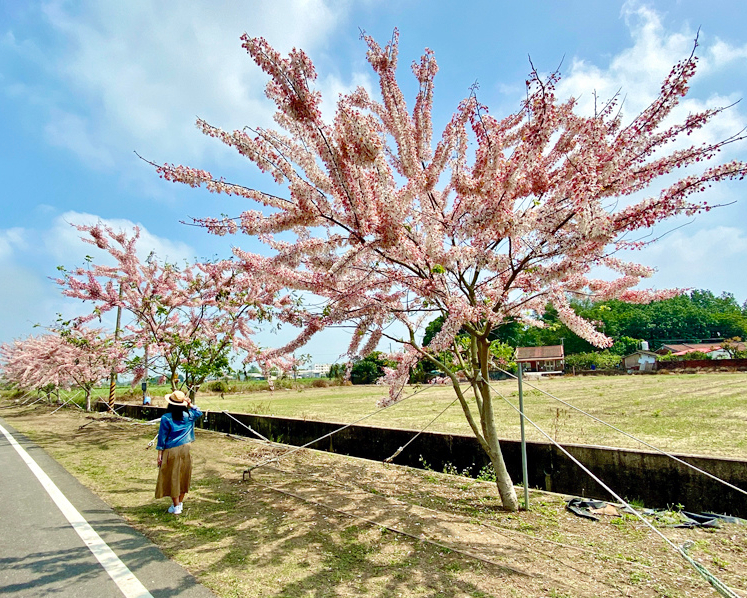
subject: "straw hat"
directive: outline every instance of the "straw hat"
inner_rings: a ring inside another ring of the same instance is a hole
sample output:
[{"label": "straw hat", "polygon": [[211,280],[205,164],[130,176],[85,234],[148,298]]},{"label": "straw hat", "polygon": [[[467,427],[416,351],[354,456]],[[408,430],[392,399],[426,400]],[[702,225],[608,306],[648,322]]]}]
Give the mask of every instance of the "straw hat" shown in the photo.
[{"label": "straw hat", "polygon": [[183,392],[179,390],[175,390],[175,391],[165,396],[167,403],[172,405],[179,406],[186,406],[188,401],[187,396]]}]

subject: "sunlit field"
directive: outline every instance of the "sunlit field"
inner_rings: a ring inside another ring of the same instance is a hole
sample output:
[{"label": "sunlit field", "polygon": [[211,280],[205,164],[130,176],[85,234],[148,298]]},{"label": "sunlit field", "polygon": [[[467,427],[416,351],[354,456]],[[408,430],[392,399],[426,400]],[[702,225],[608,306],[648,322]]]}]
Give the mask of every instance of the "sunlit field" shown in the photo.
[{"label": "sunlit field", "polygon": [[[524,382],[525,413],[547,434],[561,442],[641,448],[645,447],[545,394],[550,394],[660,448],[679,452],[747,458],[747,373],[708,373],[635,376],[564,377]],[[203,409],[293,417],[348,423],[372,414],[360,424],[420,430],[442,411],[447,409],[428,429],[434,431],[471,434],[459,402],[447,407],[457,397],[449,386],[408,387],[399,403],[377,413],[377,402],[387,394],[387,388],[379,386],[333,386],[328,388],[309,388],[220,395],[207,393],[200,396],[198,402]],[[518,405],[518,388],[515,380],[492,382],[495,392],[497,428],[503,438],[519,438],[519,414],[509,404]],[[530,440],[547,439],[540,432],[528,424],[527,435]]]}]

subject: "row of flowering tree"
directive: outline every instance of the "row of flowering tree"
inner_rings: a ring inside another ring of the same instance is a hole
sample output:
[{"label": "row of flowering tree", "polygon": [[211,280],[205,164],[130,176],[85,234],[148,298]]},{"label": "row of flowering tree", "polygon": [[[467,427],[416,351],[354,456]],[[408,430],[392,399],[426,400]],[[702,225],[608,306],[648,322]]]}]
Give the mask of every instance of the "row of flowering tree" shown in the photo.
[{"label": "row of flowering tree", "polygon": [[102,329],[81,326],[73,329],[60,329],[38,336],[33,336],[0,346],[0,366],[4,380],[18,388],[30,391],[42,391],[57,388],[71,389],[76,386],[84,392],[86,410],[91,411],[91,399],[93,388],[113,372],[122,373],[126,366],[126,348]]},{"label": "row of flowering tree", "polygon": [[[389,401],[397,401],[412,366],[425,357],[450,380],[474,434],[491,459],[504,507],[514,511],[519,505],[503,459],[493,419],[494,397],[488,382],[491,331],[509,319],[533,326],[550,303],[563,323],[596,346],[606,347],[611,341],[570,309],[570,297],[645,302],[670,296],[677,291],[652,292],[635,290],[641,280],[651,275],[653,269],[621,259],[620,250],[639,248],[652,226],[673,216],[694,214],[710,207],[691,197],[716,182],[745,176],[745,163],[732,162],[698,170],[691,168],[712,159],[723,146],[741,137],[689,146],[685,138],[708,123],[721,109],[708,109],[672,123],[673,111],[686,94],[698,60],[693,54],[674,66],[656,98],[645,110],[625,123],[616,97],[590,117],[576,114],[576,101],[556,98],[557,73],[545,78],[532,71],[527,81],[526,99],[515,114],[496,119],[472,92],[463,100],[434,143],[431,113],[437,64],[430,49],[412,67],[418,89],[411,111],[397,82],[397,33],[384,48],[366,35],[367,58],[378,78],[378,98],[361,88],[339,98],[333,122],[322,120],[320,93],[312,87],[317,74],[309,57],[298,49],[283,57],[262,38],[242,37],[244,48],[270,79],[265,93],[277,106],[275,121],[283,131],[260,128],[227,132],[198,119],[198,129],[231,147],[272,177],[281,190],[262,190],[229,182],[204,170],[167,164],[156,168],[164,179],[247,199],[258,206],[237,216],[199,220],[214,234],[243,233],[268,245],[269,255],[234,249],[235,261],[249,275],[235,279],[234,285],[261,283],[323,298],[319,311],[299,310],[296,321],[302,330],[296,340],[272,355],[294,350],[323,328],[345,324],[356,327],[349,355],[368,355],[383,338],[402,343],[403,351],[388,356],[397,366],[388,370]],[[444,316],[444,325],[426,347],[419,342],[421,327],[436,315]],[[662,191],[646,196],[644,191],[664,176]],[[594,275],[600,267],[613,273],[607,280]],[[458,382],[461,377],[470,381],[468,390]],[[679,180],[672,174],[687,167]]]},{"label": "row of flowering tree", "polygon": [[130,362],[134,376],[133,384],[153,371],[169,380],[174,390],[183,379],[192,399],[206,379],[230,372],[230,357],[233,350],[242,350],[268,368],[277,364],[261,360],[261,352],[252,339],[252,324],[286,316],[292,303],[289,296],[278,298],[277,287],[247,276],[231,261],[177,265],[162,262],[154,254],[143,260],[138,253],[139,230],[130,231],[116,230],[102,224],[77,226],[85,241],[101,250],[86,266],[66,271],[57,280],[65,295],[91,304],[90,313],[73,321],[77,327],[118,308],[131,316],[120,332],[122,341],[138,352]]}]

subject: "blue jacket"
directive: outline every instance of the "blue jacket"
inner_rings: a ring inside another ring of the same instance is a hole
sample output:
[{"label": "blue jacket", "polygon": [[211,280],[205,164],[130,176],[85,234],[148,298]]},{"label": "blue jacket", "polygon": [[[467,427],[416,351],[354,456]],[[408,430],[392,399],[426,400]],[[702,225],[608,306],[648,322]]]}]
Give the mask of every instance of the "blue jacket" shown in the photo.
[{"label": "blue jacket", "polygon": [[202,411],[196,407],[192,407],[189,411],[184,413],[182,421],[173,421],[171,413],[165,413],[161,418],[157,442],[157,450],[163,450],[177,447],[195,441],[194,429],[195,421],[203,415]]}]

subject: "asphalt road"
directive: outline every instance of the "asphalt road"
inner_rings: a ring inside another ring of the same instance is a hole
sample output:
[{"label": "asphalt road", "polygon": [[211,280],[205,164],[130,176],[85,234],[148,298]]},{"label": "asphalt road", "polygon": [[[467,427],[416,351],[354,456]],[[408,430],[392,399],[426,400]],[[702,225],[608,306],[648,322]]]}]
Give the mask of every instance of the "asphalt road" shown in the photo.
[{"label": "asphalt road", "polygon": [[0,429],[0,596],[11,598],[35,598],[47,596],[85,598],[149,598],[215,598],[212,594],[180,566],[166,557],[157,547],[118,516],[100,499],[84,487],[39,447],[32,443],[0,418],[0,424],[23,451],[19,452]]}]

